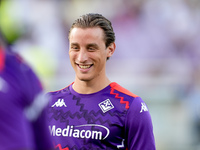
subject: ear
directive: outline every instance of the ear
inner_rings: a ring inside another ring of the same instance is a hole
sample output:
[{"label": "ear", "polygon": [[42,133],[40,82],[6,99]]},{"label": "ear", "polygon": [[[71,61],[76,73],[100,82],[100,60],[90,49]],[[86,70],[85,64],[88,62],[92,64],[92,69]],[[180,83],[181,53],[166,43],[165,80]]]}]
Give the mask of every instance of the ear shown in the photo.
[{"label": "ear", "polygon": [[107,58],[108,58],[112,56],[116,48],[116,46],[114,42],[110,44],[107,48]]}]

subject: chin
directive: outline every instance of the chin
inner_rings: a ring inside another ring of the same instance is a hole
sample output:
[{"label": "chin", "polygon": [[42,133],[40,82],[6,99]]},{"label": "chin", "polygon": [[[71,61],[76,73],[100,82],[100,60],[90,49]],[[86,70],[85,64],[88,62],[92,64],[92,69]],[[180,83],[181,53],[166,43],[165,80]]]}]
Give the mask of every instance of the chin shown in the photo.
[{"label": "chin", "polygon": [[92,78],[88,77],[79,77],[77,78],[81,81],[87,81],[87,82],[92,80]]}]

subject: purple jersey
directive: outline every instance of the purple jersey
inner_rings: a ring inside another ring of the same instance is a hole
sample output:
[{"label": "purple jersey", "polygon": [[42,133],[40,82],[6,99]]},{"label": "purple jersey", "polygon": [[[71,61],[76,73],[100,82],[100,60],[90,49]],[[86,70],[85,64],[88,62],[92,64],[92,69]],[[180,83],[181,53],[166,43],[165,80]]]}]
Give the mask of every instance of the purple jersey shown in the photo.
[{"label": "purple jersey", "polygon": [[[45,150],[51,148],[51,141],[49,133],[47,124],[45,124],[45,113],[41,107],[34,108],[36,102],[43,101],[38,97],[42,91],[42,87],[38,79],[31,69],[27,66],[19,56],[11,52],[5,51],[5,52],[0,50],[0,112],[0,150],[20,149],[37,150]],[[40,106],[45,104],[41,102]]]},{"label": "purple jersey", "polygon": [[57,150],[99,150],[103,149],[110,150],[116,149],[127,150],[155,150],[155,143],[154,139],[152,123],[150,115],[147,107],[143,100],[138,96],[133,94],[116,83],[114,82],[108,86],[100,91],[92,94],[80,94],[74,91],[72,87],[72,84],[65,88],[61,90],[54,92],[50,92],[51,98],[49,105],[49,109],[48,113],[49,117],[49,127],[50,133],[53,139],[54,145]]}]

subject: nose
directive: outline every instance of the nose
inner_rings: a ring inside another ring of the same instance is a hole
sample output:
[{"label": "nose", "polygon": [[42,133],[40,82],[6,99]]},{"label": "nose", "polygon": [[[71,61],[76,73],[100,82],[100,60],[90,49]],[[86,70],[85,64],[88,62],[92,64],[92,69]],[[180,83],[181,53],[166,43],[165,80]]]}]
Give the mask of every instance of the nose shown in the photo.
[{"label": "nose", "polygon": [[77,56],[78,61],[82,63],[83,62],[84,62],[88,59],[88,55],[86,50],[82,49],[81,48],[78,54],[78,58]]}]

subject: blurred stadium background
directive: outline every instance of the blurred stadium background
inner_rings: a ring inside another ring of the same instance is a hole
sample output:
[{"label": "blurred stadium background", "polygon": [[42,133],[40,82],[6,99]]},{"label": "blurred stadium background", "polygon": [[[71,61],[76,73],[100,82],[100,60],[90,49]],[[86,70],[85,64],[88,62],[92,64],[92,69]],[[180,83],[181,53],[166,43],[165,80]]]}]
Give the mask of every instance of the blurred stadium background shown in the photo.
[{"label": "blurred stadium background", "polygon": [[72,21],[81,15],[87,13],[94,12],[102,14],[112,21],[116,36],[116,51],[112,58],[107,62],[107,73],[111,80],[117,82],[128,89],[132,92],[142,97],[147,103],[152,116],[154,128],[157,150],[200,150],[200,27],[200,0],[194,0],[112,0],[25,0],[2,0],[0,3],[0,26],[13,50],[21,54],[24,58],[34,69],[38,74],[42,81],[46,91],[51,91],[60,89],[70,84],[74,79],[74,73],[69,61],[68,54],[68,31]]}]

